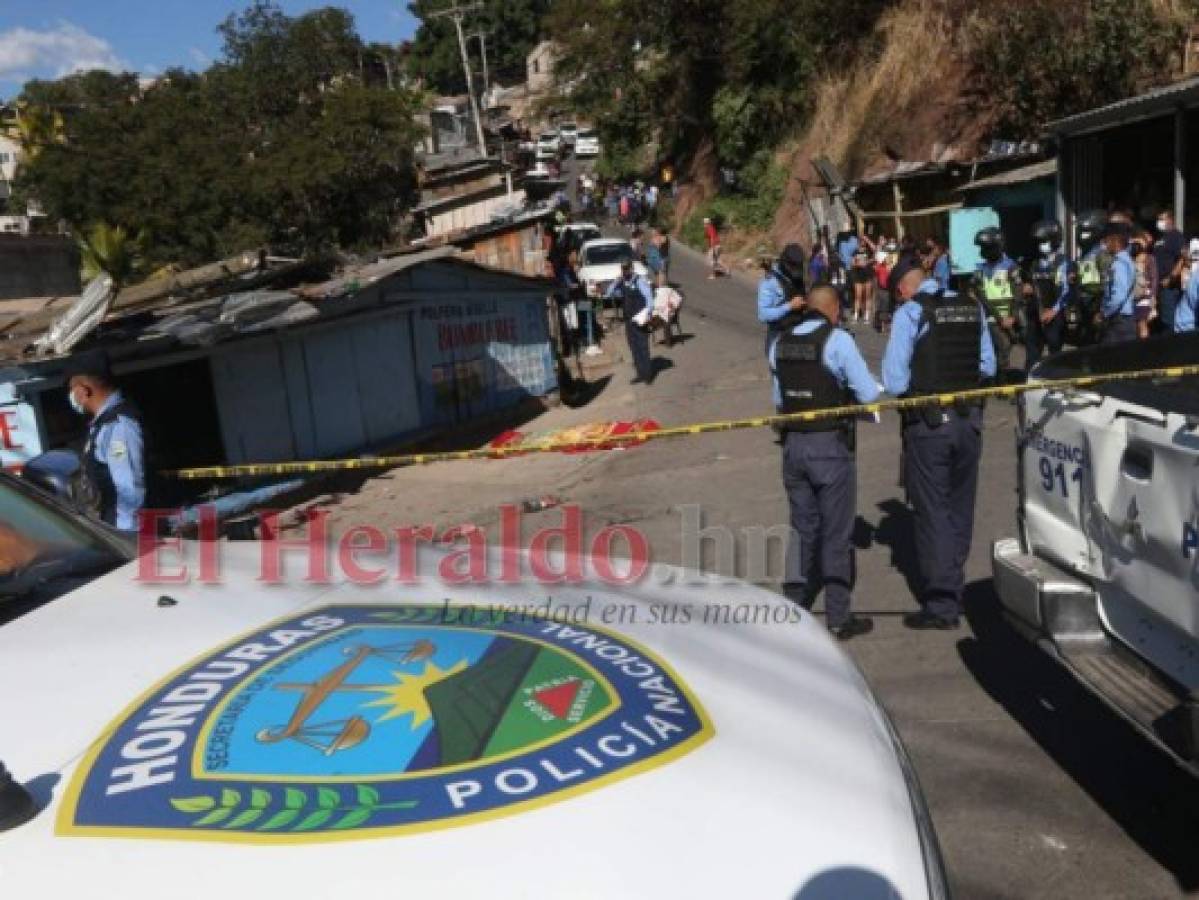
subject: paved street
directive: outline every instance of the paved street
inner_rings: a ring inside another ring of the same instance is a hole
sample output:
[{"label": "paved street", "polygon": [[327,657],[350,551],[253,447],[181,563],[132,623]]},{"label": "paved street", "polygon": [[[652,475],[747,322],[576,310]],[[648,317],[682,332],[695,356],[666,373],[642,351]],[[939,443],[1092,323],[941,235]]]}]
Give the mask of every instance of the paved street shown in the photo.
[{"label": "paved street", "polygon": [[[987,412],[986,445],[974,548],[969,565],[968,627],[952,633],[914,634],[903,629],[900,616],[916,608],[908,584],[914,569],[910,515],[897,491],[898,423],[893,417],[859,431],[859,573],[856,607],[877,620],[874,633],[847,646],[894,719],[916,763],[938,828],[957,896],[965,898],[1166,898],[1199,887],[1195,785],[1042,656],[1017,640],[999,620],[989,580],[990,541],[1013,533],[1014,406],[993,403]],[[769,431],[743,431],[647,445],[630,451],[574,456],[537,456],[498,462],[455,463],[388,472],[341,496],[327,498],[335,528],[365,521],[384,527],[429,522],[445,527],[470,521],[494,535],[499,505],[551,493],[584,509],[589,532],[609,523],[633,523],[649,538],[656,562],[681,563],[682,506],[700,504],[707,522],[735,529],[786,522],[777,448]],[[678,248],[672,274],[687,294],[682,323],[687,340],[671,349],[654,348],[664,367],[652,387],[632,386],[627,350],[619,332],[605,343],[610,367],[591,371],[597,395],[584,407],[555,409],[523,427],[538,432],[594,421],[651,417],[666,425],[754,415],[771,409],[752,282],[740,276],[707,282],[699,256]],[[880,335],[862,330],[858,341],[875,370],[885,345]],[[526,516],[526,531],[559,521],[551,510]],[[819,748],[798,746],[797,761]],[[728,567],[711,558],[705,565],[722,572]]]}]

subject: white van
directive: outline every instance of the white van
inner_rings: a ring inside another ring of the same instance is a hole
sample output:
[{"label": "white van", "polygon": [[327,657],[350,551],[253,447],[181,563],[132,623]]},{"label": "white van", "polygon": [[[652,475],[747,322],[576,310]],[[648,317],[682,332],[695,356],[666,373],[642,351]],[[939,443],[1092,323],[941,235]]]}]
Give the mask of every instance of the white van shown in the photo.
[{"label": "white van", "polygon": [[[1084,685],[1192,771],[1199,775],[1199,376],[1159,381],[1126,381],[1091,390],[1035,390],[1020,398],[1017,537],[997,542],[992,552],[995,585],[1005,612],[1019,631],[1065,665]],[[1053,357],[1034,370],[1034,380],[1199,363],[1199,333],[1069,352]]]}]

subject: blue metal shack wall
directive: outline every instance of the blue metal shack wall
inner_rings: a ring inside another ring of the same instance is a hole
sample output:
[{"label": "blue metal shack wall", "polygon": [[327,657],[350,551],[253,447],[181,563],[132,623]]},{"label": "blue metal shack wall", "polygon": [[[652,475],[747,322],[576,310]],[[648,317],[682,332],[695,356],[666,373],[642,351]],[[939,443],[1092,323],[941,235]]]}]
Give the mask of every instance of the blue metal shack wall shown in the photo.
[{"label": "blue metal shack wall", "polygon": [[362,291],[386,302],[367,314],[282,332],[268,339],[216,347],[212,356],[212,373],[227,460],[232,463],[332,457],[386,446],[433,427],[462,424],[553,392],[558,387],[546,313],[545,291],[535,283],[458,265],[431,263],[398,273]]}]

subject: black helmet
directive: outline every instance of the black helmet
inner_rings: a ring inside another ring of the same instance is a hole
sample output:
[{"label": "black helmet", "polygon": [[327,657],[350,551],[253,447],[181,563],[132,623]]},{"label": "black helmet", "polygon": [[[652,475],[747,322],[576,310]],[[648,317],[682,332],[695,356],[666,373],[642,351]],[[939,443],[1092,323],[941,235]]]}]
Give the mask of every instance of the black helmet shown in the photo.
[{"label": "black helmet", "polygon": [[778,260],[778,265],[783,274],[793,282],[797,282],[803,278],[805,255],[799,244],[792,243],[785,246]]},{"label": "black helmet", "polygon": [[1055,220],[1043,220],[1036,223],[1032,229],[1032,238],[1037,244],[1048,243],[1056,250],[1063,244],[1063,233],[1060,224]]},{"label": "black helmet", "polygon": [[1095,210],[1082,215],[1077,222],[1077,237],[1079,245],[1088,249],[1100,240],[1108,224],[1108,217],[1106,213],[1100,210]]},{"label": "black helmet", "polygon": [[999,228],[989,227],[977,232],[974,243],[979,247],[982,257],[989,262],[994,262],[1001,258],[1005,248],[1004,237]]}]

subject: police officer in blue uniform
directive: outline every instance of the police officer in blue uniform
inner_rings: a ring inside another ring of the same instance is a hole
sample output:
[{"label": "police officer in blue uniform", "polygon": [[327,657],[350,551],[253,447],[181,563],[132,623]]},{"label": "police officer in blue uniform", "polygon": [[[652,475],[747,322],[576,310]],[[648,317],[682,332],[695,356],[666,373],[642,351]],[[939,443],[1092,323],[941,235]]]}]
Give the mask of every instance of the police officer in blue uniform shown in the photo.
[{"label": "police officer in blue uniform", "polygon": [[1051,355],[1060,352],[1064,343],[1065,321],[1065,307],[1071,291],[1069,262],[1062,251],[1063,233],[1060,224],[1053,220],[1044,220],[1033,225],[1032,237],[1037,247],[1037,255],[1030,266],[1029,279],[1022,285],[1026,304],[1026,370],[1031,371],[1046,349]]},{"label": "police officer in blue uniform", "polygon": [[779,335],[790,326],[794,327],[805,306],[804,293],[804,252],[797,244],[788,244],[776,262],[765,274],[759,286],[757,298],[758,316],[760,322],[767,326],[765,350],[767,354]]},{"label": "police officer in blue uniform", "polygon": [[1130,229],[1126,223],[1112,221],[1104,232],[1104,244],[1112,259],[1110,276],[1105,284],[1101,312],[1103,323],[1102,344],[1118,343],[1137,339],[1135,319],[1136,268],[1128,249],[1130,240]]},{"label": "police officer in blue uniform", "polygon": [[[843,641],[872,631],[873,621],[850,612],[854,572],[851,537],[856,511],[856,479],[853,422],[833,419],[807,423],[795,422],[783,426],[783,478],[789,502],[792,533],[787,552],[784,594],[810,610],[820,587],[815,576],[816,555],[819,549],[819,570],[824,589],[827,625],[836,638]],[[868,404],[879,396],[879,388],[849,333],[838,327],[841,316],[840,298],[834,288],[825,284],[811,291],[806,318],[776,339],[770,353],[776,408],[783,414],[840,406],[857,401]]]},{"label": "police officer in blue uniform", "polygon": [[626,338],[633,360],[637,376],[632,383],[649,384],[654,379],[648,332],[633,321],[634,317],[644,309],[653,309],[653,292],[646,278],[636,273],[631,259],[622,263],[620,278],[613,281],[606,291],[604,299],[608,300],[617,296],[621,297]]},{"label": "police officer in blue uniform", "polygon": [[88,351],[68,360],[64,373],[67,379],[68,401],[75,412],[90,418],[83,455],[85,468],[100,497],[100,516],[103,521],[121,531],[135,531],[138,527],[138,513],[146,506],[147,492],[146,452],[140,413],[114,384],[107,355],[102,351]]},{"label": "police officer in blue uniform", "polygon": [[[923,582],[921,611],[904,617],[906,626],[916,629],[951,629],[959,627],[964,586],[964,571],[972,540],[975,501],[982,444],[982,404],[960,404],[949,409],[933,405],[903,415],[904,476],[915,518],[915,540]],[[896,312],[883,362],[883,381],[887,392],[897,397],[920,396],[977,388],[998,371],[985,310],[977,300],[941,292],[937,282],[916,269],[904,276],[897,290],[903,303]]]},{"label": "police officer in blue uniform", "polygon": [[975,295],[985,306],[993,345],[998,358],[999,369],[1009,369],[1011,350],[1020,330],[1019,312],[1020,282],[1018,265],[1006,254],[1004,237],[1000,229],[991,227],[978,231],[975,240],[983,260],[978,266],[972,284]]}]

